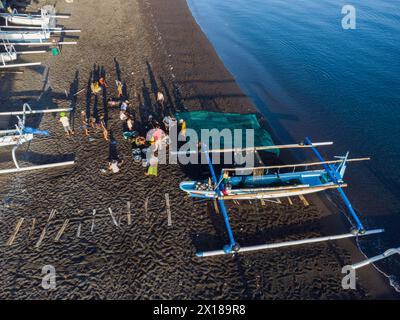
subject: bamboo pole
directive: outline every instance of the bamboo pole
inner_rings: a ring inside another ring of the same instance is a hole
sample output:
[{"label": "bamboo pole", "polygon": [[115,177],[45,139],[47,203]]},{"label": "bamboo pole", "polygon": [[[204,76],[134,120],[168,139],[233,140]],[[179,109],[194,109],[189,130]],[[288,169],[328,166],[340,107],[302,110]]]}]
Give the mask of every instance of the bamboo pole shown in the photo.
[{"label": "bamboo pole", "polygon": [[166,208],[168,220],[168,226],[172,226],[172,219],[171,215],[170,202],[169,195],[167,192],[165,195],[166,204]]},{"label": "bamboo pole", "polygon": [[93,211],[92,216],[93,214],[91,229],[91,233],[93,233],[95,226],[95,221],[96,209],[93,209]]},{"label": "bamboo pole", "polygon": [[131,203],[129,200],[127,203],[127,221],[128,225],[131,225],[132,220],[131,219]]},{"label": "bamboo pole", "polygon": [[61,167],[74,165],[76,163],[73,161],[70,161],[66,162],[50,164],[35,166],[33,166],[21,168],[8,169],[0,170],[0,174],[8,174],[22,172],[39,170],[52,168],[56,168]]},{"label": "bamboo pole", "polygon": [[[286,165],[274,166],[256,167],[252,167],[246,168],[247,167],[239,168],[228,168],[222,170],[225,172],[246,171],[251,171],[260,169],[264,170],[277,169],[291,168],[304,167],[315,166],[327,164],[334,164],[341,163],[344,161],[342,160],[331,160],[333,161],[315,162],[299,164]],[[360,158],[348,159],[347,162],[351,162],[368,161],[372,159],[368,157],[367,157],[363,158]]]},{"label": "bamboo pole", "polygon": [[[294,144],[282,145],[264,146],[260,147],[238,148],[233,148],[221,149],[207,150],[208,153],[215,153],[238,152],[249,152],[262,151],[280,149],[294,149],[298,148],[302,149],[309,148],[333,145],[333,142],[316,142],[311,145],[307,144]],[[171,151],[170,153],[173,155],[179,155],[196,154],[201,153],[201,151],[195,150],[189,150],[187,151]]]},{"label": "bamboo pole", "polygon": [[73,110],[72,108],[58,108],[56,109],[52,109],[34,110],[18,111],[4,112],[0,112],[0,116],[15,116],[24,115],[39,114],[54,113],[65,112],[69,112]]},{"label": "bamboo pole", "polygon": [[306,198],[302,195],[299,195],[300,200],[303,202],[304,206],[308,207],[310,205]]},{"label": "bamboo pole", "polygon": [[64,222],[64,223],[61,228],[57,234],[55,238],[55,242],[59,242],[69,223],[69,219],[66,219]]},{"label": "bamboo pole", "polygon": [[[308,244],[323,242],[332,241],[342,239],[365,236],[376,234],[384,232],[384,229],[377,229],[373,230],[369,230],[364,233],[354,234],[356,233],[349,233],[331,236],[319,237],[315,238],[298,240],[276,243],[251,246],[247,247],[243,247],[239,249],[238,253],[260,251],[258,250],[276,249],[286,247]],[[214,250],[216,251],[202,252],[198,252],[196,255],[199,257],[207,257],[218,256],[235,253],[236,252],[229,252],[227,253],[223,250]]]},{"label": "bamboo pole", "polygon": [[332,189],[347,187],[347,184],[343,184],[341,185],[335,185],[316,187],[296,187],[284,189],[282,188],[277,188],[272,190],[260,192],[256,192],[258,189],[251,190],[249,191],[255,191],[256,193],[247,194],[231,195],[219,197],[218,199],[227,200],[231,200],[240,199],[244,200],[262,198],[270,198],[274,199],[274,195],[270,192],[279,191],[286,191],[291,193],[296,196],[296,193],[303,192],[307,191],[307,193],[312,193]]},{"label": "bamboo pole", "polygon": [[17,223],[15,229],[13,233],[10,237],[6,244],[8,246],[12,246],[21,227],[24,221],[24,218],[20,218]]},{"label": "bamboo pole", "polygon": [[119,226],[118,223],[115,218],[113,214],[113,212],[111,208],[108,208],[110,214],[113,221],[114,225],[118,227]]}]

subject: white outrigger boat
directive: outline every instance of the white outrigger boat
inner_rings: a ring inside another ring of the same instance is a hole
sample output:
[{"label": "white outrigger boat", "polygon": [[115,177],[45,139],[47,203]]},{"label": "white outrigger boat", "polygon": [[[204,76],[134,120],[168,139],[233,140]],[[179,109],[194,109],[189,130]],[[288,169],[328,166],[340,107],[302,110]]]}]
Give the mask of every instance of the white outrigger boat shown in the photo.
[{"label": "white outrigger boat", "polygon": [[[41,44],[46,41],[49,41],[52,35],[52,34],[69,33],[80,33],[82,30],[66,30],[59,28],[49,28],[46,24],[41,27],[6,27],[0,27],[0,38],[10,42],[38,43]],[[9,30],[11,29],[17,29],[15,30]],[[66,42],[67,44],[70,42]]]},{"label": "white outrigger boat", "polygon": [[1,112],[0,116],[17,116],[18,120],[18,124],[16,124],[15,129],[7,130],[0,130],[0,148],[8,147],[12,146],[12,157],[15,167],[16,168],[0,170],[0,174],[8,174],[26,171],[38,170],[66,166],[74,165],[75,161],[71,161],[25,167],[20,167],[16,157],[16,152],[18,147],[26,143],[30,143],[34,138],[35,135],[47,136],[49,135],[48,131],[44,131],[31,128],[25,126],[26,119],[26,115],[35,114],[51,113],[64,112],[68,112],[72,110],[71,108],[40,110],[32,110],[28,104],[23,104],[23,111],[19,112]]},{"label": "white outrigger boat", "polygon": [[4,17],[7,27],[9,23],[18,25],[31,26],[55,25],[55,19],[67,19],[70,17],[66,15],[57,15],[53,6],[46,6],[41,9],[40,14],[24,14],[18,13],[17,9],[13,9],[11,13],[0,13],[0,17]]},{"label": "white outrigger boat", "polygon": [[46,50],[30,51],[16,51],[15,46],[7,41],[3,40],[3,44],[4,52],[0,52],[0,69],[17,67],[21,67],[34,66],[41,65],[41,62],[23,63],[11,64],[9,63],[17,60],[19,55],[38,54],[46,53],[47,51]]}]

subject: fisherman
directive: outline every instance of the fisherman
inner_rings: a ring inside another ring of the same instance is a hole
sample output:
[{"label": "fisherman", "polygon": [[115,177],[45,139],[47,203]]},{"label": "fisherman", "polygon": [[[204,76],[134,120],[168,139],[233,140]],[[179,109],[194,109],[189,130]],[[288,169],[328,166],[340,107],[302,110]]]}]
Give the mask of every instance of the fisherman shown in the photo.
[{"label": "fisherman", "polygon": [[123,163],[123,160],[120,161],[116,160],[111,160],[113,161],[109,162],[109,166],[108,169],[114,174],[119,173]]},{"label": "fisherman", "polygon": [[157,176],[158,174],[158,165],[159,159],[158,161],[157,153],[153,153],[155,154],[151,155],[149,162],[149,166],[148,171],[144,174],[147,176]]},{"label": "fisherman", "polygon": [[185,138],[186,134],[186,130],[187,126],[185,121],[182,119],[181,118],[179,122],[180,124],[180,135],[184,136]]},{"label": "fisherman", "polygon": [[140,136],[136,137],[134,141],[134,145],[137,147],[142,147],[146,145],[146,139],[144,137]]},{"label": "fisherman", "polygon": [[72,135],[74,135],[74,131],[71,128],[69,118],[67,117],[65,112],[61,112],[60,115],[60,120],[59,120],[62,124],[65,132],[67,136]]},{"label": "fisherman", "polygon": [[228,192],[229,186],[229,172],[224,172],[221,184],[221,187],[223,195],[226,196],[230,193]]},{"label": "fisherman", "polygon": [[89,126],[89,125],[86,113],[85,111],[81,111],[81,121],[83,130],[85,135],[88,136],[89,134],[88,130]]},{"label": "fisherman", "polygon": [[105,120],[104,121],[104,116],[101,116],[100,119],[100,125],[103,131],[103,139],[104,137],[105,141],[109,141],[108,135],[109,137],[108,131],[106,127]]},{"label": "fisherman", "polygon": [[99,82],[100,86],[104,88],[104,89],[108,88],[108,85],[105,79],[105,77],[101,77],[99,80]]},{"label": "fisherman", "polygon": [[120,110],[123,111],[127,111],[130,103],[128,100],[126,100],[122,102],[120,106]]},{"label": "fisherman", "polygon": [[164,107],[164,103],[165,99],[163,94],[162,92],[158,92],[157,95],[157,103],[161,104],[162,107]]},{"label": "fisherman", "polygon": [[117,93],[118,98],[122,98],[123,96],[123,83],[121,81],[117,80],[116,79]]},{"label": "fisherman", "polygon": [[98,81],[93,81],[95,82],[92,82],[91,86],[91,90],[92,94],[96,95],[100,93],[102,89],[101,88]]},{"label": "fisherman", "polygon": [[127,118],[126,123],[128,130],[129,131],[133,131],[134,122],[132,116],[130,115],[128,115],[128,120]]}]

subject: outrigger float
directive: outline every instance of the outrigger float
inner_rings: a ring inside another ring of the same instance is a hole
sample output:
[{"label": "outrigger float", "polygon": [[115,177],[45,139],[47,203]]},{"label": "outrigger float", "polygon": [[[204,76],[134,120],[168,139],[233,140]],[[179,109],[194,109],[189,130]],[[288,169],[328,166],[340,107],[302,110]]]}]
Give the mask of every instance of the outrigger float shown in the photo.
[{"label": "outrigger float", "polygon": [[[179,187],[191,197],[217,201],[218,206],[222,214],[229,239],[229,244],[225,245],[222,250],[195,253],[199,257],[207,257],[287,247],[305,244],[316,243],[376,234],[384,232],[384,229],[366,230],[343,190],[347,185],[343,179],[348,163],[352,162],[369,160],[369,158],[363,158],[349,159],[347,154],[337,160],[327,161],[322,157],[317,148],[323,146],[332,145],[334,142],[324,142],[314,143],[307,137],[304,142],[297,145],[268,146],[253,148],[221,150],[208,150],[206,145],[202,144],[202,152],[206,157],[211,175],[211,180],[195,181],[182,182]],[[333,188],[338,191],[352,218],[353,228],[349,233],[315,238],[268,244],[264,244],[246,247],[241,247],[237,242],[233,234],[225,204],[225,200],[276,199],[319,192]],[[290,148],[310,148],[321,162],[316,162],[290,165],[250,168],[222,169],[220,177],[218,179],[210,158],[210,153],[219,152],[238,152],[242,151],[251,152],[274,149],[287,149]],[[323,169],[311,170],[296,171],[297,168],[307,168],[321,165]],[[280,173],[280,169],[291,169],[289,173]],[[264,174],[254,174],[263,170]],[[275,173],[268,173],[274,169]]]},{"label": "outrigger float", "polygon": [[0,116],[17,116],[18,120],[18,124],[16,124],[15,129],[7,130],[0,130],[0,148],[12,146],[12,157],[15,167],[16,168],[10,169],[0,170],[0,174],[8,174],[36,170],[59,167],[74,165],[75,161],[71,161],[56,163],[25,167],[20,167],[16,157],[16,152],[18,147],[26,143],[30,144],[35,135],[45,136],[49,135],[48,131],[44,131],[31,128],[25,126],[26,120],[26,115],[50,113],[67,112],[72,111],[72,108],[39,110],[32,110],[28,104],[23,104],[23,111],[13,112],[1,112]]}]

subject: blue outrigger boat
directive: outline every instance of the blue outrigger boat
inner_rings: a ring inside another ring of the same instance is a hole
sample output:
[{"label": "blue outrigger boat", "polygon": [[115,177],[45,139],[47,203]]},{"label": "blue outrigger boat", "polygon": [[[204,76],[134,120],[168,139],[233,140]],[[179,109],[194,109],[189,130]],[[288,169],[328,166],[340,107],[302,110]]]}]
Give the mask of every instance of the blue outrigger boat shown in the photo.
[{"label": "blue outrigger boat", "polygon": [[[369,158],[348,159],[348,153],[336,160],[326,161],[318,151],[317,147],[334,144],[330,142],[314,143],[307,137],[304,143],[296,145],[271,146],[237,150],[208,150],[204,143],[201,152],[205,154],[212,177],[208,180],[182,182],[180,186],[181,190],[188,193],[190,197],[212,200],[216,201],[223,217],[229,239],[229,244],[225,245],[222,250],[199,252],[195,255],[202,257],[206,257],[245,252],[250,252],[267,249],[273,249],[305,244],[322,242],[369,235],[384,232],[384,229],[366,230],[343,190],[348,185],[343,181],[348,162],[369,160]],[[284,197],[297,196],[324,191],[329,189],[336,189],[343,200],[351,217],[352,228],[350,232],[343,234],[284,242],[243,247],[238,244],[234,238],[225,204],[225,200],[266,199],[278,199]],[[244,151],[248,152],[272,149],[287,149],[289,148],[309,148],[313,151],[319,162],[290,165],[248,168],[222,169],[220,177],[218,179],[210,158],[210,153],[217,152],[233,152]],[[307,168],[322,165],[321,169],[311,170]],[[289,169],[290,172],[280,173],[281,169]],[[296,172],[296,168],[302,168],[306,170]]]}]

